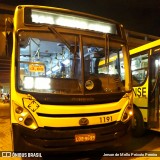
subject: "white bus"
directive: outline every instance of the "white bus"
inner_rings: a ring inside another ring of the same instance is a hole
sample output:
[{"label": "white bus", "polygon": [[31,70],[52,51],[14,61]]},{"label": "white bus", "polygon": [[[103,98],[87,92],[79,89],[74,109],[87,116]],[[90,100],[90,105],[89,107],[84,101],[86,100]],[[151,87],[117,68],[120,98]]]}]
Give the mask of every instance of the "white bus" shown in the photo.
[{"label": "white bus", "polygon": [[[84,13],[64,9],[40,6],[21,5],[16,7],[13,24],[13,45],[11,75],[11,114],[12,134],[14,151],[19,152],[36,151],[43,152],[72,152],[93,150],[107,146],[112,145],[115,140],[125,136],[131,123],[132,113],[132,91],[129,52],[123,26],[115,21]],[[114,62],[116,69],[110,71],[109,64],[112,60],[112,57],[117,57]],[[99,68],[99,62],[105,58],[105,63],[102,68]]]},{"label": "white bus", "polygon": [[134,134],[136,136],[140,136],[144,134],[146,128],[147,129],[154,130],[160,132],[160,107],[159,109],[160,101],[160,82],[160,40],[156,40],[156,41],[143,45],[134,49],[130,50],[131,60],[131,65],[133,84],[134,94],[133,98],[134,108],[134,120],[133,124]]}]

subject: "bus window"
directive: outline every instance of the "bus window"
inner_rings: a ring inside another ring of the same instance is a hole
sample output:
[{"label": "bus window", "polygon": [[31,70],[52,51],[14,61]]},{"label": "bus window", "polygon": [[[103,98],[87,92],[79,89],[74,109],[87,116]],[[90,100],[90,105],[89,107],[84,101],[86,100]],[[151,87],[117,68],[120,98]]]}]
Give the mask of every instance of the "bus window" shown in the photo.
[{"label": "bus window", "polygon": [[[112,82],[112,78],[117,81],[117,89],[123,90],[125,88],[123,88],[125,84],[125,75],[126,77],[124,70],[124,58],[123,47],[114,45],[112,46],[110,46],[108,57],[105,57],[103,53],[103,57],[101,57],[98,67],[98,72],[101,76],[102,77],[107,77],[108,74],[111,78],[112,76],[111,80]],[[112,86],[111,84],[110,88]],[[106,89],[107,91],[107,88]]]},{"label": "bus window", "polygon": [[135,57],[131,58],[131,66],[132,74],[133,86],[141,85],[141,84],[145,82],[147,76],[148,62],[148,53],[143,53],[145,54],[141,54]]}]

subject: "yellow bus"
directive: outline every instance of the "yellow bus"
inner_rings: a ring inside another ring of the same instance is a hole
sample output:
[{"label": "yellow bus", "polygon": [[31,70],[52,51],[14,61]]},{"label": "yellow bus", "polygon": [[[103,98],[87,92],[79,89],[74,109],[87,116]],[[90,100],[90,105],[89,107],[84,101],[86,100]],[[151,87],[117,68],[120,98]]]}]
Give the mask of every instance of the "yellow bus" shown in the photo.
[{"label": "yellow bus", "polygon": [[[11,79],[11,118],[13,147],[16,152],[28,152],[32,151],[45,152],[72,152],[93,150],[107,146],[113,145],[113,141],[125,136],[131,123],[132,113],[132,91],[129,52],[123,26],[115,21],[93,15],[70,10],[43,6],[22,5],[16,7],[13,23],[13,45],[12,56]],[[109,65],[110,61],[115,63],[115,69],[110,71]],[[106,59],[103,68],[99,65],[100,61]],[[117,58],[113,61],[112,58],[116,56]]]},{"label": "yellow bus", "polygon": [[135,136],[140,136],[144,134],[146,128],[147,129],[153,130],[157,131],[160,131],[160,118],[159,120],[160,114],[159,109],[160,101],[159,97],[160,93],[159,87],[160,73],[159,75],[160,63],[160,40],[156,40],[156,41],[143,45],[134,49],[130,50],[131,60],[131,67],[132,73],[133,87],[134,93],[133,97],[134,109],[134,116],[133,127]]}]

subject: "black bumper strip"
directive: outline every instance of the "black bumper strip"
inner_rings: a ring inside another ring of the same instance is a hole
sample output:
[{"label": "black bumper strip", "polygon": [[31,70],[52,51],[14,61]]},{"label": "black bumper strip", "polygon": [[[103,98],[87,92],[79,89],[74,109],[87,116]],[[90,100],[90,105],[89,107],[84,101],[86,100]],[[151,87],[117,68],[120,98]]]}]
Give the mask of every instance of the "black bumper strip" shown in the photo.
[{"label": "black bumper strip", "polygon": [[69,117],[82,117],[97,116],[104,115],[116,113],[120,111],[120,109],[116,110],[107,112],[103,112],[91,113],[87,113],[75,114],[77,113],[73,114],[49,114],[41,113],[37,113],[38,116],[49,117],[54,117],[59,118],[66,117],[64,118]]}]

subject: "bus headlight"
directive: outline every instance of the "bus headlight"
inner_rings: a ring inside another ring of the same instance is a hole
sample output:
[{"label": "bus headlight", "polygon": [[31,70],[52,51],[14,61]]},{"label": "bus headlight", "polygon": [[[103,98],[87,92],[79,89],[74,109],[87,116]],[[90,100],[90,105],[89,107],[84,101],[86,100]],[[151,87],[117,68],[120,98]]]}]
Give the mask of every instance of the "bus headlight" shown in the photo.
[{"label": "bus headlight", "polygon": [[33,119],[32,118],[28,116],[25,120],[24,123],[27,127],[28,126],[32,125],[33,121]]},{"label": "bus headlight", "polygon": [[15,117],[17,121],[20,125],[22,125],[31,129],[35,129],[39,127],[38,126],[36,122],[30,112],[26,109],[22,107],[21,107],[15,103],[13,102],[14,109],[15,113]]},{"label": "bus headlight", "polygon": [[130,118],[131,116],[132,118],[133,113],[133,109],[131,105],[128,105],[125,109],[122,116],[121,121],[124,122],[128,121]]}]

